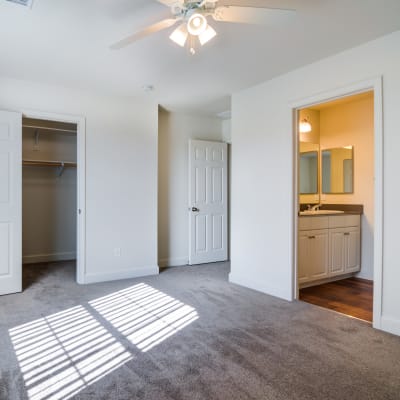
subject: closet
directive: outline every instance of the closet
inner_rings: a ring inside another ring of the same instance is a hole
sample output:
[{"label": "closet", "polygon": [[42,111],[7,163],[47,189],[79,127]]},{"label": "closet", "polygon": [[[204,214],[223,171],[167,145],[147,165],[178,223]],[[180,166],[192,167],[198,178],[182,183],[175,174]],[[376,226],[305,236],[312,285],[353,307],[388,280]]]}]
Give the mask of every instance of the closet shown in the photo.
[{"label": "closet", "polygon": [[23,186],[22,196],[23,212],[23,232],[22,236],[23,258],[23,264],[40,264],[56,268],[57,262],[66,261],[71,264],[71,268],[75,268],[77,233],[76,219],[77,215],[77,128],[75,124],[27,118],[23,118],[22,140]]}]

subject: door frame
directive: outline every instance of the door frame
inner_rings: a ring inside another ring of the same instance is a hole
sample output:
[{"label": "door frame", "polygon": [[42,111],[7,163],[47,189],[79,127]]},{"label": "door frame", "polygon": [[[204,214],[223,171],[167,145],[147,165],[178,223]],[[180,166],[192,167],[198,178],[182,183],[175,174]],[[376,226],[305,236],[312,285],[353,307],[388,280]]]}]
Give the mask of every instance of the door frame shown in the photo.
[{"label": "door frame", "polygon": [[80,284],[85,284],[86,268],[86,122],[85,117],[66,114],[53,113],[31,110],[22,110],[22,117],[33,118],[59,122],[72,123],[77,125],[77,217],[77,250],[76,255],[77,259],[76,274],[76,282]]},{"label": "door frame", "polygon": [[358,82],[334,89],[318,93],[312,96],[291,102],[293,130],[293,158],[294,162],[293,171],[293,200],[292,219],[293,223],[292,227],[293,231],[292,242],[292,292],[295,300],[299,298],[299,291],[297,274],[298,224],[297,218],[299,207],[298,184],[299,176],[298,155],[299,143],[298,120],[298,110],[318,104],[369,91],[374,91],[374,172],[375,176],[374,183],[374,251],[373,274],[374,278],[373,301],[373,327],[377,329],[382,329],[382,296],[383,292],[382,288],[383,280],[383,219],[384,215],[383,202],[384,197],[383,189],[383,101],[382,76],[376,76],[376,77]]}]

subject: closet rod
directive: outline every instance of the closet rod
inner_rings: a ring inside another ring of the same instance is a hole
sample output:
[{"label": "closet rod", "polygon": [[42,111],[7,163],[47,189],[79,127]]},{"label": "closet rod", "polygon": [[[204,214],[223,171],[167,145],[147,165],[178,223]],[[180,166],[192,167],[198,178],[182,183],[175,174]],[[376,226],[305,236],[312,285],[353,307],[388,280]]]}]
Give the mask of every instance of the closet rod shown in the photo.
[{"label": "closet rod", "polygon": [[25,128],[30,128],[43,130],[56,131],[72,133],[77,133],[77,130],[64,129],[60,128],[55,128],[39,126],[27,125],[21,125]]},{"label": "closet rod", "polygon": [[77,167],[77,163],[72,162],[52,161],[32,160],[23,160],[23,166],[38,166],[59,167],[70,167],[72,168]]},{"label": "closet rod", "polygon": [[77,164],[72,162],[52,161],[30,160],[23,160],[23,166],[34,166],[53,167],[57,167],[58,171],[58,177],[60,177],[63,175],[65,168],[76,168]]}]

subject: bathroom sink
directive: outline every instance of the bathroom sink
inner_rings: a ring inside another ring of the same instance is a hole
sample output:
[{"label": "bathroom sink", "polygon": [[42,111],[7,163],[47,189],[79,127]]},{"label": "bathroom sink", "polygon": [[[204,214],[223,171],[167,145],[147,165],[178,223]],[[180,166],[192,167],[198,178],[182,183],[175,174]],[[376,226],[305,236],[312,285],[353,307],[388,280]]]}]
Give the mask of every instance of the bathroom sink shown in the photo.
[{"label": "bathroom sink", "polygon": [[303,210],[305,211],[300,211],[299,215],[326,215],[331,214],[329,215],[336,214],[340,214],[344,213],[344,211],[336,210]]}]

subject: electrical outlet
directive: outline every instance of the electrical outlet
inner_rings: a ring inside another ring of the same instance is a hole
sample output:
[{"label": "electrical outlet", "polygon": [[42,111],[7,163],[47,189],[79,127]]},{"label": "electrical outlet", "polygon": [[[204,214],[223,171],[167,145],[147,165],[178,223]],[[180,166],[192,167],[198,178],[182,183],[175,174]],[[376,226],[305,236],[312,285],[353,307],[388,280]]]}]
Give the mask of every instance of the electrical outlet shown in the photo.
[{"label": "electrical outlet", "polygon": [[121,255],[121,248],[114,248],[114,256],[116,257],[120,257]]}]

